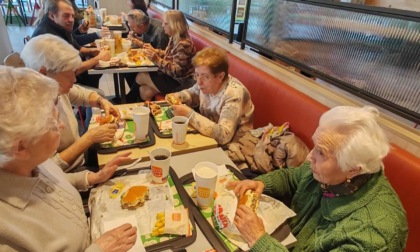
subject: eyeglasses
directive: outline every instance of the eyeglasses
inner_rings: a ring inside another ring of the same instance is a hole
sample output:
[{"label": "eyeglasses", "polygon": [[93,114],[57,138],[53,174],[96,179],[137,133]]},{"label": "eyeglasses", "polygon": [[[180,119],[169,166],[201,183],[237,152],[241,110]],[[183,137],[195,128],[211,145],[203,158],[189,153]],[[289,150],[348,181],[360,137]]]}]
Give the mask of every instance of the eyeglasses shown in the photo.
[{"label": "eyeglasses", "polygon": [[201,78],[203,81],[207,81],[211,78],[207,75],[205,75],[203,74],[201,75],[197,73],[194,73],[193,77],[196,81]]}]

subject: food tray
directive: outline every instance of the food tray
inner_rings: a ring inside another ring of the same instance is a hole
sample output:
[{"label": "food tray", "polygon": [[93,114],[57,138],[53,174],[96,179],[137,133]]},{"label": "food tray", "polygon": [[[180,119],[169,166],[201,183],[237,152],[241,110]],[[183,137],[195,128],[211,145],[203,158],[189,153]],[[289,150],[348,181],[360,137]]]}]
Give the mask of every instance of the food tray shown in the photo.
[{"label": "food tray", "polygon": [[[188,198],[192,207],[192,212],[197,224],[200,228],[207,239],[216,251],[243,251],[225,238],[223,234],[214,228],[212,226],[192,199],[185,190],[184,186],[183,188]],[[289,225],[285,222],[270,235],[280,241],[286,239],[291,231]],[[244,180],[247,179],[242,173],[233,167],[229,165],[225,165],[228,170],[233,173],[234,177],[240,180]],[[190,173],[180,178],[181,183],[185,186],[194,182],[194,178],[192,173]]]},{"label": "food tray", "polygon": [[[172,192],[174,192],[173,197],[177,205],[173,206],[179,206],[181,205],[188,208],[189,213],[189,217],[191,225],[191,236],[176,236],[164,235],[161,237],[150,237],[150,235],[142,235],[141,237],[143,244],[147,244],[145,246],[146,251],[150,252],[166,250],[170,250],[175,251],[180,250],[193,243],[196,239],[197,235],[197,231],[196,227],[191,210],[193,208],[190,204],[189,200],[185,200],[188,196],[183,188],[182,184],[179,179],[174,170],[171,167],[169,171],[168,182]],[[138,176],[139,171],[146,173],[150,173],[150,167],[144,167],[140,168],[127,170],[125,169],[118,170],[110,180],[110,182],[120,179],[124,176]],[[96,194],[102,192],[98,189],[102,188],[96,188],[92,190],[91,197],[89,200],[91,209],[95,203]],[[103,188],[103,190],[109,190],[110,185],[104,184],[107,188]],[[92,224],[92,230],[94,225],[96,225],[96,222]],[[176,190],[173,189],[174,186]],[[137,223],[140,225],[142,223]]]},{"label": "food tray", "polygon": [[[97,153],[100,154],[107,154],[114,153],[121,150],[133,148],[137,147],[138,148],[142,148],[149,147],[155,145],[155,138],[151,124],[149,122],[149,127],[147,140],[142,142],[136,142],[119,146],[111,147],[104,147],[99,144],[96,144]],[[133,135],[135,130],[134,123],[133,121],[126,120],[125,132],[132,135]],[[126,133],[124,133],[124,137],[125,135]]]},{"label": "food tray", "polygon": [[[167,131],[161,132],[159,127],[158,124],[163,122],[169,120],[174,117],[174,116],[171,109],[169,104],[166,102],[153,102],[161,106],[162,111],[163,112],[156,116],[150,114],[151,124],[153,130],[156,135],[161,138],[172,138],[172,134],[171,131]],[[199,132],[193,128],[189,127],[188,126],[187,133],[190,133],[195,134]]]}]

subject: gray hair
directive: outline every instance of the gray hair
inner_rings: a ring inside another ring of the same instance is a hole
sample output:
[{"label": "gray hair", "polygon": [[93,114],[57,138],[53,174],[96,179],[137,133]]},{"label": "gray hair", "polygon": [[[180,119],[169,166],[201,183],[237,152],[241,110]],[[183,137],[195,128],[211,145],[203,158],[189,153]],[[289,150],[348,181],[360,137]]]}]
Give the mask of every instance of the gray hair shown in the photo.
[{"label": "gray hair", "polygon": [[328,111],[322,115],[319,122],[319,126],[314,135],[313,139],[320,148],[334,153],[338,165],[344,172],[356,167],[361,167],[361,174],[366,173],[373,173],[377,172],[383,167],[382,160],[388,154],[390,147],[388,140],[384,132],[378,124],[379,112],[375,107],[369,106],[362,107],[338,106]]},{"label": "gray hair", "polygon": [[40,2],[43,4],[38,12],[38,16],[34,23],[35,26],[37,26],[41,21],[50,11],[54,14],[56,15],[58,13],[59,9],[58,4],[60,3],[58,2],[63,2],[73,7],[71,2],[68,0],[45,0]]},{"label": "gray hair", "polygon": [[150,19],[143,11],[136,9],[132,9],[134,10],[130,10],[127,15],[127,18],[130,18],[134,20],[136,25],[148,25],[150,21]]},{"label": "gray hair", "polygon": [[24,47],[21,53],[21,57],[27,67],[31,68],[38,71],[44,66],[49,72],[57,73],[67,71],[74,71],[79,68],[82,62],[78,51],[70,44],[61,38],[50,34],[44,34],[31,39]]},{"label": "gray hair", "polygon": [[52,117],[53,99],[57,97],[58,89],[58,84],[53,79],[46,77],[39,73],[30,69],[24,68],[15,68],[0,66],[0,104],[1,108],[0,113],[0,168],[6,163],[13,159],[13,152],[19,142],[23,140],[36,143],[48,127],[51,122]]}]

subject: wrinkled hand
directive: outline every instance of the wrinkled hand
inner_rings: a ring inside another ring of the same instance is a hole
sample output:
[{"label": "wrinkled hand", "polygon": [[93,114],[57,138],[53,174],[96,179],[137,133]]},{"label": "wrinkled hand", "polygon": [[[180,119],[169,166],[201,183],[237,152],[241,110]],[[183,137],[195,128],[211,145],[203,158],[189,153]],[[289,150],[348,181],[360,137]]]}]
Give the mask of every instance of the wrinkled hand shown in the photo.
[{"label": "wrinkled hand", "polygon": [[109,28],[105,26],[103,26],[100,31],[100,34],[101,38],[106,38],[110,36],[111,34]]},{"label": "wrinkled hand", "polygon": [[114,123],[110,124],[101,125],[95,128],[93,128],[89,130],[84,134],[87,137],[91,144],[98,143],[115,140],[114,139],[114,137],[117,129],[117,125]]},{"label": "wrinkled hand", "polygon": [[132,44],[134,44],[139,47],[142,48],[144,45],[144,43],[142,39],[140,38],[136,38],[138,37],[133,36],[131,42],[132,40]]},{"label": "wrinkled hand", "polygon": [[243,237],[251,248],[255,243],[261,236],[265,234],[265,228],[262,219],[256,215],[256,213],[250,208],[244,205],[240,205],[237,209],[236,214],[234,219],[234,223]]},{"label": "wrinkled hand", "polygon": [[106,115],[112,114],[116,119],[117,122],[120,117],[121,117],[119,109],[114,105],[106,99],[102,99],[100,104],[102,109],[104,110]]},{"label": "wrinkled hand", "polygon": [[89,21],[85,20],[84,20],[82,24],[78,27],[78,29],[80,33],[87,33],[89,28]]},{"label": "wrinkled hand", "polygon": [[171,107],[174,115],[177,116],[183,116],[188,117],[192,111],[193,110],[189,107],[183,104],[179,105],[172,105]]},{"label": "wrinkled hand", "polygon": [[260,197],[262,193],[265,186],[263,182],[259,181],[249,180],[243,180],[241,181],[233,181],[229,182],[226,186],[227,189],[232,189],[237,196],[243,195],[248,189],[255,191],[259,198]]},{"label": "wrinkled hand", "polygon": [[114,174],[120,163],[128,162],[128,161],[132,159],[128,157],[131,153],[132,152],[125,152],[125,153],[118,155],[110,161],[99,171],[93,174],[88,174],[92,176],[93,177],[89,177],[89,184],[92,185],[102,183],[107,181]]},{"label": "wrinkled hand", "polygon": [[105,252],[114,252],[127,251],[132,248],[136,241],[137,235],[136,236],[137,229],[129,224],[125,224],[120,226],[105,233],[96,240],[94,242]]},{"label": "wrinkled hand", "polygon": [[101,49],[103,50],[98,51],[98,53],[95,57],[96,59],[104,61],[109,61],[111,58],[110,52],[107,50]]}]

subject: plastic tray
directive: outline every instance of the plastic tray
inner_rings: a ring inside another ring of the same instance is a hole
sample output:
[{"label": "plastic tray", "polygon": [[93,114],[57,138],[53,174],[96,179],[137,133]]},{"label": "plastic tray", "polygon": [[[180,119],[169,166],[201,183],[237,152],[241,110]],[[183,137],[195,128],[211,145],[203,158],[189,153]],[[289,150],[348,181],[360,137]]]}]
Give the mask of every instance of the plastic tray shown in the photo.
[{"label": "plastic tray", "polygon": [[[176,173],[171,166],[169,172],[171,177],[177,191],[181,199],[182,203],[189,211],[190,221],[192,225],[192,235],[187,237],[183,236],[178,237],[165,241],[161,242],[145,247],[146,251],[150,252],[166,250],[179,251],[191,244],[195,242],[197,235],[197,229],[193,218],[192,211],[195,207],[191,205],[189,200],[185,200],[189,198],[189,197],[182,184],[179,178]],[[116,171],[112,178],[129,175],[133,175],[137,174],[141,170],[150,170],[150,167],[141,167],[143,168],[131,169],[129,170],[123,169]]]},{"label": "plastic tray", "polygon": [[[208,221],[201,213],[199,209],[183,187],[184,192],[187,196],[191,206],[192,206],[192,212],[197,224],[200,228],[207,239],[216,251],[231,251],[224,242],[219,236],[218,231],[212,227]],[[291,231],[289,225],[285,222],[270,235],[280,241],[286,239]],[[239,180],[243,180],[247,179],[242,173],[230,165],[225,165]],[[180,178],[182,185],[190,184],[190,183],[194,182],[194,176],[190,173]],[[242,251],[240,248],[236,251]]]},{"label": "plastic tray", "polygon": [[149,128],[148,133],[149,141],[147,142],[136,143],[128,145],[118,146],[119,147],[103,148],[99,146],[101,145],[97,144],[96,146],[98,155],[99,154],[107,154],[114,153],[121,150],[135,148],[135,147],[139,148],[143,148],[148,147],[155,145],[156,140],[155,138],[151,124],[149,122]]},{"label": "plastic tray", "polygon": [[[156,121],[156,119],[151,113],[150,115],[150,119],[152,128],[156,135],[160,138],[172,138],[172,133],[162,133],[159,129],[159,127]],[[165,108],[169,107],[169,104],[165,102],[156,102],[157,104],[163,108]],[[171,118],[174,116],[170,110],[166,110],[165,112],[167,117],[170,118]],[[199,133],[198,131],[194,129],[190,130],[190,127],[187,132],[187,134],[195,134]]]}]

